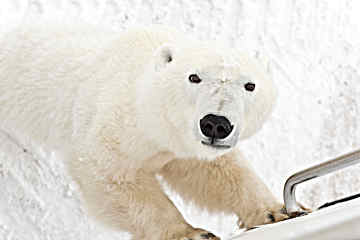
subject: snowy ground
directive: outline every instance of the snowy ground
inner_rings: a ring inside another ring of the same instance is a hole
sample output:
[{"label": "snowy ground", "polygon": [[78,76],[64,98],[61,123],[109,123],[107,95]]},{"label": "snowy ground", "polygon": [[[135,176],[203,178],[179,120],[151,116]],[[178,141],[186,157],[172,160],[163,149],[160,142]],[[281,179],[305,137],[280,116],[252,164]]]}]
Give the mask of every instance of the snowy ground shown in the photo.
[{"label": "snowy ground", "polygon": [[[260,133],[239,146],[275,194],[281,199],[282,186],[287,177],[296,171],[354,149],[360,148],[360,8],[360,1],[330,0],[291,0],[211,0],[205,1],[129,0],[2,0],[0,6],[0,32],[4,32],[25,20],[51,16],[66,20],[72,15],[90,22],[106,24],[119,31],[136,24],[160,23],[173,26],[202,39],[219,39],[234,47],[250,52],[255,57],[267,57],[269,61],[268,67],[276,82],[279,90],[279,100],[273,116]],[[87,239],[96,240],[129,239],[126,234],[112,232],[102,228],[88,219],[81,206],[76,186],[66,174],[62,164],[51,156],[24,149],[17,141],[0,131],[0,240],[58,240]],[[306,184],[299,188],[299,200],[309,206],[317,206],[325,201],[360,192],[360,167],[356,166]],[[236,229],[234,216],[211,216],[181,202],[179,198],[171,194],[175,201],[190,223],[210,230],[224,237],[229,236]]]}]

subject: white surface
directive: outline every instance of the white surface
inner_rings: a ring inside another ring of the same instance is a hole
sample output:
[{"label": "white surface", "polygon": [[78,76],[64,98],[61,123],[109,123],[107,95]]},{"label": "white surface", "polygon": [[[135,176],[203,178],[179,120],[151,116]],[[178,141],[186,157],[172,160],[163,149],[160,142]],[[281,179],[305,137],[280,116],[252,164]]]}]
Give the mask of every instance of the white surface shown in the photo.
[{"label": "white surface", "polygon": [[312,213],[306,216],[291,219],[286,221],[265,226],[243,233],[236,237],[234,237],[230,240],[250,240],[265,239],[288,240],[301,240],[305,239],[320,240],[338,239],[345,240],[349,240],[360,239],[360,199],[356,199],[348,202],[335,205]]},{"label": "white surface", "polygon": [[[299,1],[279,0],[214,0],[204,1],[126,0],[2,0],[0,7],[0,32],[5,32],[25,19],[56,17],[65,21],[70,16],[77,16],[87,21],[109,25],[119,31],[135,24],[161,23],[181,29],[202,39],[217,39],[225,41],[231,46],[249,51],[252,55],[269,58],[269,70],[273,75],[279,89],[279,100],[273,116],[260,133],[240,145],[246,155],[279,198],[286,178],[296,171],[346,152],[360,147],[360,74],[360,5],[360,1],[328,0]],[[98,240],[127,239],[127,236],[102,229],[87,218],[79,202],[76,187],[65,174],[61,163],[52,156],[25,153],[4,134],[0,134],[0,221],[0,239],[52,239],[94,239]],[[312,206],[319,206],[322,202],[360,191],[359,166],[304,184],[298,188],[298,200]],[[191,224],[206,228],[223,237],[229,236],[236,229],[234,217],[214,215],[212,217],[191,207],[185,207],[177,197],[175,201]]]}]

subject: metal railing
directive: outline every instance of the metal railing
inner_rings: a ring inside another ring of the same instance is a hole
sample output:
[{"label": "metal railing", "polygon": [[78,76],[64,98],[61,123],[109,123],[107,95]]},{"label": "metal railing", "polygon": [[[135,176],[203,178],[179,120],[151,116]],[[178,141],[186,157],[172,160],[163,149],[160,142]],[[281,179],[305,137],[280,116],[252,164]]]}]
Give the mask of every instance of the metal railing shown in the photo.
[{"label": "metal railing", "polygon": [[360,150],[358,150],[338,157],[334,159],[328,161],[314,166],[294,174],[290,177],[287,180],[284,187],[283,195],[286,211],[289,216],[295,216],[300,214],[305,211],[301,208],[298,204],[296,200],[296,196],[295,192],[297,185],[304,182],[327,174],[344,168],[355,164],[360,163]]}]

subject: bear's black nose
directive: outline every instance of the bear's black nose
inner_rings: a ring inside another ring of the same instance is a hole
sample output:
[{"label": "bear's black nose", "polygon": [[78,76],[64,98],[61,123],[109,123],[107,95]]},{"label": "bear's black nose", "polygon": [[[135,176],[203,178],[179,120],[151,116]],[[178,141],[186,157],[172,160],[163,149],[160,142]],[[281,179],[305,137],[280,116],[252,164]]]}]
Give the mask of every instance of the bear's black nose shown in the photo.
[{"label": "bear's black nose", "polygon": [[200,120],[200,128],[202,133],[207,137],[212,138],[212,144],[215,138],[216,139],[223,139],[230,135],[233,129],[233,127],[230,122],[227,118],[223,116],[219,116],[212,114],[208,114]]}]

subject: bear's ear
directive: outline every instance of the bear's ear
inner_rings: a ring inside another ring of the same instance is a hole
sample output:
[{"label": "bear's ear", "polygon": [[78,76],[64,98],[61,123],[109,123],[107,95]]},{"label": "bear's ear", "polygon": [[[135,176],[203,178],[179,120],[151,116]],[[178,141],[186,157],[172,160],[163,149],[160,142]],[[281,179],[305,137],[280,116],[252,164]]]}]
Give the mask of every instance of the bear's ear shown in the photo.
[{"label": "bear's ear", "polygon": [[169,45],[165,44],[164,44],[157,49],[155,53],[155,70],[161,70],[161,69],[166,67],[169,64],[173,62],[174,58],[174,53],[175,51],[173,47]]}]

